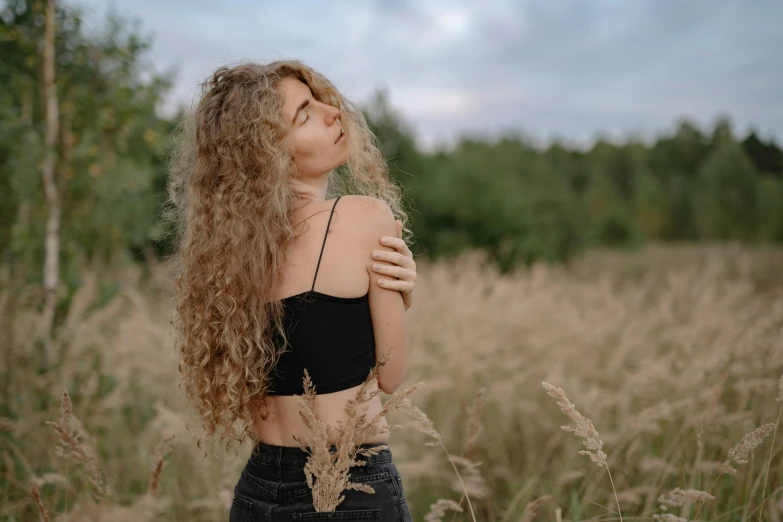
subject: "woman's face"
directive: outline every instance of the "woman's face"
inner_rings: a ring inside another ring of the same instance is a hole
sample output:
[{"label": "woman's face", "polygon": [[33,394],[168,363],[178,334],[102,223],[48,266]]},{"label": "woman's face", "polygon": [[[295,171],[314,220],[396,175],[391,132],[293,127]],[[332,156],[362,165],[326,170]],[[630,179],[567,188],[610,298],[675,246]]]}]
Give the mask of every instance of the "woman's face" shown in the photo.
[{"label": "woman's face", "polygon": [[294,147],[294,162],[299,176],[307,177],[318,177],[345,163],[348,159],[347,134],[340,135],[342,127],[339,117],[340,111],[333,106],[317,101],[313,96],[309,86],[297,79],[289,77],[281,80],[277,87],[284,100],[282,115],[289,127],[288,138]]}]

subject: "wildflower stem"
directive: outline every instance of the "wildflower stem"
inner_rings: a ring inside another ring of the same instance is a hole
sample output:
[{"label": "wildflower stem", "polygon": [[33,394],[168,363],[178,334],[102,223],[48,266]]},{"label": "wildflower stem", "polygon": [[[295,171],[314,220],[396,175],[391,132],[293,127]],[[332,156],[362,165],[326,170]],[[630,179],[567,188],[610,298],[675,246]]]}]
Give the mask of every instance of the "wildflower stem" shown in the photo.
[{"label": "wildflower stem", "polygon": [[[759,503],[760,508],[758,521],[761,522],[763,515],[763,506],[766,489],[767,482],[769,477],[769,473],[771,468],[771,462],[774,451],[774,447],[777,429],[783,409],[783,403],[779,409],[777,418],[775,423],[775,427],[773,431],[772,439],[765,478],[763,487],[761,500]],[[783,382],[783,379],[780,381]]]},{"label": "wildflower stem", "polygon": [[31,482],[31,492],[39,511],[39,514],[41,522],[49,522],[50,520],[46,509],[41,499],[40,492],[38,488],[34,482]]},{"label": "wildflower stem", "polygon": [[473,521],[476,522],[476,518],[467,490],[467,488],[459,472],[442,440],[439,437],[438,440],[439,444],[446,454],[448,459],[451,464],[464,491],[465,497],[467,501]]},{"label": "wildflower stem", "polygon": [[[724,473],[725,472],[721,471],[718,476],[713,483],[707,493],[710,494],[712,490],[717,483],[718,481]],[[705,501],[701,501],[701,502],[697,511],[693,516],[694,520],[696,519],[700,511],[703,506]]]},{"label": "wildflower stem", "polygon": [[607,463],[606,467],[607,471],[616,501],[618,508],[618,513],[617,513],[620,519],[620,522],[624,521],[623,520],[620,507],[619,500],[617,493],[609,468],[608,463]]},{"label": "wildflower stem", "polygon": [[[462,503],[462,502],[465,498],[465,493],[462,493],[461,497],[458,503],[457,504],[460,508]],[[454,511],[452,514],[451,522],[453,522],[455,517],[456,517],[457,511]]]}]

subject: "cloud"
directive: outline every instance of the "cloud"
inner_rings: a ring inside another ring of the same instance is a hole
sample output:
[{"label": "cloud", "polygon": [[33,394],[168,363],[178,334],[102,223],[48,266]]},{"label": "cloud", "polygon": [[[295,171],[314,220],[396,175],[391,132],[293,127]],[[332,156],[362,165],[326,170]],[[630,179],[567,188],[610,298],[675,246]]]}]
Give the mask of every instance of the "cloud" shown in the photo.
[{"label": "cloud", "polygon": [[[544,1],[487,0],[481,3],[465,0],[419,2],[411,0],[264,2],[229,0],[219,4],[202,0],[110,0],[120,14],[140,18],[143,26],[157,35],[151,57],[159,71],[176,64],[180,73],[170,103],[182,101],[197,93],[197,84],[217,66],[247,58],[262,61],[296,57],[320,70],[350,97],[358,101],[368,100],[376,88],[387,88],[392,103],[414,127],[423,146],[454,139],[461,134],[483,132],[491,135],[517,128],[540,140],[558,135],[574,143],[588,144],[598,132],[618,137],[631,132],[649,137],[686,115],[705,127],[721,114],[729,114],[740,132],[752,125],[783,142],[783,68],[779,67],[783,36],[778,23],[783,17],[783,3],[773,0],[740,3],[729,0]],[[106,10],[106,0],[83,0],[99,18]]]}]

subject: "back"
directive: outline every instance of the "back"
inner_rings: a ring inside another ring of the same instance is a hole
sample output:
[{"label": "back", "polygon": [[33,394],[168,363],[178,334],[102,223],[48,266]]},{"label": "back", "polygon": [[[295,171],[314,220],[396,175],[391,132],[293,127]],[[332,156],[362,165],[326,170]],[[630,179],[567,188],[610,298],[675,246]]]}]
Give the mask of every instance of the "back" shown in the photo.
[{"label": "back", "polygon": [[275,296],[280,300],[312,290],[341,297],[358,297],[367,293],[369,286],[368,270],[370,257],[368,241],[363,236],[367,231],[357,215],[359,196],[344,196],[335,199],[310,203],[292,217],[292,221],[298,224],[296,232],[299,236],[287,254],[287,261],[284,267],[282,281]]},{"label": "back", "polygon": [[391,265],[387,262],[375,261],[370,257],[373,250],[384,250],[395,252],[393,248],[380,245],[379,240],[382,235],[396,236],[396,219],[386,203],[373,197],[354,195],[347,195],[336,199],[308,204],[293,221],[298,222],[306,218],[307,229],[297,241],[289,254],[277,298],[286,299],[309,292],[344,300],[351,299],[355,301],[366,295],[374,338],[376,359],[386,350],[393,349],[395,353],[379,373],[379,387],[386,393],[393,393],[403,380],[407,363],[407,333],[404,304],[400,292],[382,288],[376,283],[381,276],[371,269],[372,262]]},{"label": "back", "polygon": [[[319,373],[321,382],[327,384],[322,391],[315,376],[317,415],[331,425],[344,417],[345,402],[352,399],[377,357],[386,350],[393,348],[392,356],[379,374],[379,388],[388,394],[395,391],[404,378],[407,362],[407,333],[403,300],[399,292],[382,288],[376,283],[380,275],[371,270],[371,250],[395,250],[379,244],[380,235],[396,235],[394,216],[384,202],[371,197],[348,195],[335,200],[310,203],[292,218],[295,223],[306,219],[306,227],[296,229],[300,235],[289,252],[281,283],[275,296],[286,304],[286,315],[305,322],[302,329],[290,339],[292,346],[281,358],[278,368],[287,373],[277,380],[281,393],[271,393],[269,399],[269,419],[254,423],[260,440],[274,444],[291,444],[290,434],[304,434],[295,398],[286,395],[301,393],[301,366],[309,363],[308,371]],[[380,397],[374,397],[369,410],[381,410]],[[343,360],[342,369],[334,368],[331,361]],[[371,344],[375,353],[368,356],[365,348]],[[298,373],[298,379],[290,379]]]}]

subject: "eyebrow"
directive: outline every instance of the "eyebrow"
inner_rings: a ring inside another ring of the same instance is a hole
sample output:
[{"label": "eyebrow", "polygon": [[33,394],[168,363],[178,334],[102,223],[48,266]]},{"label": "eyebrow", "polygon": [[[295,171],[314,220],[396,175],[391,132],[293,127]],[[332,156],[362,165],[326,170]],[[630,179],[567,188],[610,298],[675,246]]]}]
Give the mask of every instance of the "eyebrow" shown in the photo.
[{"label": "eyebrow", "polygon": [[310,100],[308,99],[304,101],[297,107],[297,108],[292,119],[292,124],[295,122],[298,115],[300,111],[306,107],[309,104]]}]

